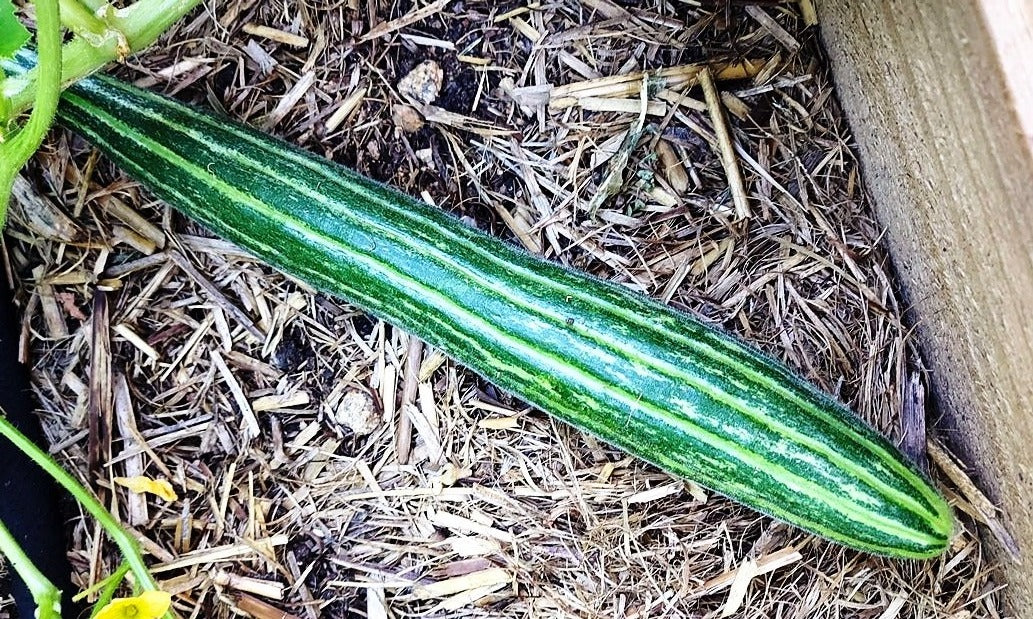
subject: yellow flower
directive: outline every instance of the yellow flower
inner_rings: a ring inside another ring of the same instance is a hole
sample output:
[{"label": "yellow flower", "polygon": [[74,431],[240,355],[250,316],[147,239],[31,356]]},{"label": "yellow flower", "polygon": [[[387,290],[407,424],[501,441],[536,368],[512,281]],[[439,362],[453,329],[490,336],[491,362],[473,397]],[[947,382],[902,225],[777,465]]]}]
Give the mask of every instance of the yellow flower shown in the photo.
[{"label": "yellow flower", "polygon": [[155,495],[167,501],[174,501],[179,499],[168,480],[155,480],[145,476],[138,476],[136,477],[117,477],[113,478],[114,482],[127,488],[132,492],[139,494],[147,492]]},{"label": "yellow flower", "polygon": [[147,591],[138,596],[129,598],[114,598],[96,615],[95,619],[159,619],[167,612],[171,604],[171,594],[161,591]]}]

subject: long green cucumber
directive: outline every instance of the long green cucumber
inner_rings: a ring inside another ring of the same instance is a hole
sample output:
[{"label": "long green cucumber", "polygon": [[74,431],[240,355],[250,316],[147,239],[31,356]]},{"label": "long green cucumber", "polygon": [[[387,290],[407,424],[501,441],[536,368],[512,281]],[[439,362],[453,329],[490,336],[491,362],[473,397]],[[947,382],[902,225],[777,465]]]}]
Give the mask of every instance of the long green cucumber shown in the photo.
[{"label": "long green cucumber", "polygon": [[507,391],[570,424],[674,474],[688,478],[755,509],[842,544],[873,553],[908,558],[932,557],[946,548],[953,528],[950,508],[926,478],[887,441],[840,404],[793,374],[787,367],[724,333],[641,295],[538,258],[464,225],[445,212],[246,126],[102,76],[82,81],[64,94],[59,121],[87,138],[124,170],[178,210],[273,265],[414,334]]}]

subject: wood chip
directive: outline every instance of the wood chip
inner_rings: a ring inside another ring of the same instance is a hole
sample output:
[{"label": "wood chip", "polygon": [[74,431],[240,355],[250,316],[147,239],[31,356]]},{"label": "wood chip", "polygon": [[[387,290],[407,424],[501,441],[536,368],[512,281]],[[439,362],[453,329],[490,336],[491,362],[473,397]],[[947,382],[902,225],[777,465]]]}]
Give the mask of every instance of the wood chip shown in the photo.
[{"label": "wood chip", "polygon": [[675,483],[666,485],[636,493],[624,500],[629,504],[648,503],[681,493],[683,489],[682,483]]},{"label": "wood chip", "polygon": [[304,74],[279,101],[270,114],[266,117],[262,123],[263,128],[268,130],[276,127],[280,122],[308,92],[314,86],[316,79],[316,74],[311,71]]},{"label": "wood chip", "polygon": [[419,381],[419,373],[423,352],[423,342],[418,338],[410,337],[406,357],[406,362],[403,377],[403,388],[401,394],[401,409],[407,413],[400,416],[396,425],[395,434],[395,442],[396,458],[400,464],[407,464],[412,446],[412,417],[407,412],[409,408],[414,405]]},{"label": "wood chip", "polygon": [[222,545],[203,549],[187,553],[173,560],[153,566],[150,570],[155,574],[187,568],[192,566],[227,561],[240,557],[274,557],[276,548],[286,545],[290,539],[288,535],[278,535],[242,543]]},{"label": "wood chip", "polygon": [[13,183],[10,216],[13,220],[18,221],[42,237],[68,243],[77,242],[82,238],[82,231],[78,225],[50,200],[40,194],[22,174],[16,174]]},{"label": "wood chip", "polygon": [[751,559],[748,559],[736,568],[734,577],[729,586],[726,601],[721,611],[721,617],[727,617],[737,613],[742,606],[746,596],[750,583],[759,573],[757,562]]},{"label": "wood chip", "polygon": [[256,619],[301,619],[295,615],[285,612],[281,609],[257,598],[247,595],[237,595],[236,606],[243,612]]},{"label": "wood chip", "polygon": [[689,187],[689,177],[681,160],[674,147],[667,140],[659,140],[657,143],[657,152],[659,159],[661,172],[673,189],[679,193],[684,193]]},{"label": "wood chip", "polygon": [[166,242],[166,237],[160,228],[147,220],[123,201],[112,196],[105,200],[104,208],[138,234],[148,240],[157,248],[164,249]]},{"label": "wood chip", "polygon": [[494,528],[454,514],[442,511],[437,511],[430,515],[430,521],[437,526],[458,531],[463,531],[472,533],[500,541],[507,544],[511,544],[515,543],[515,537],[511,533]]},{"label": "wood chip", "polygon": [[252,407],[239,383],[227,365],[222,355],[217,351],[212,351],[211,358],[215,367],[228,387],[243,422],[242,433],[242,438],[246,442],[256,437],[261,433],[261,429]]},{"label": "wood chip", "polygon": [[304,406],[309,404],[311,400],[309,394],[303,391],[297,391],[288,393],[264,396],[257,398],[251,402],[251,407],[254,412],[259,412]]},{"label": "wood chip", "polygon": [[[139,435],[136,429],[135,413],[131,402],[128,384],[123,374],[116,374],[113,379],[113,411],[123,446],[131,445]],[[150,518],[148,513],[146,496],[141,493],[129,492],[125,494],[126,505],[126,523],[133,528],[147,523]],[[125,477],[139,477],[145,475],[145,465],[142,454],[137,454],[125,459],[122,463]]]},{"label": "wood chip", "polygon": [[367,87],[359,87],[350,93],[341,103],[324,125],[327,132],[332,132],[336,130],[361,104],[369,90]]},{"label": "wood chip", "polygon": [[[587,111],[639,114],[643,108],[641,102],[633,99],[624,99],[597,97],[585,97],[578,100],[579,105]],[[663,102],[657,101],[649,101],[645,107],[645,114],[653,116],[665,116],[668,112],[667,106]]]},{"label": "wood chip", "polygon": [[519,416],[512,416],[487,418],[479,420],[477,424],[480,428],[491,430],[503,430],[514,429],[519,426]]},{"label": "wood chip", "polygon": [[763,7],[755,5],[750,5],[745,7],[746,13],[760,24],[765,30],[791,53],[796,52],[800,49],[800,43],[781,26]]},{"label": "wood chip", "polygon": [[53,286],[45,281],[41,276],[43,272],[41,267],[34,274],[40,282],[37,287],[39,302],[43,315],[47,336],[52,339],[57,340],[67,338],[69,334],[65,313],[61,309]]},{"label": "wood chip", "polygon": [[714,78],[720,80],[730,80],[741,79],[755,75],[761,66],[760,62],[751,60],[740,63],[717,64],[712,67],[698,64],[684,65],[666,68],[653,72],[633,72],[626,74],[582,81],[555,87],[550,91],[550,107],[560,109],[578,104],[580,100],[587,98],[640,96],[644,79],[650,88],[664,88],[676,91],[698,83],[699,74],[706,68],[711,69]]},{"label": "wood chip", "polygon": [[107,296],[101,292],[96,292],[94,298],[91,325],[90,367],[89,378],[89,405],[87,417],[89,425],[89,443],[87,463],[88,469],[92,472],[99,471],[100,464],[110,456],[110,444],[113,415],[113,381],[112,377],[109,314]]},{"label": "wood chip", "polygon": [[284,585],[277,582],[242,576],[218,569],[212,576],[212,581],[217,585],[275,600],[283,600]]},{"label": "wood chip", "polygon": [[391,21],[382,23],[373,28],[359,39],[360,43],[379,38],[425,19],[443,10],[448,3],[448,0],[437,0],[431,4],[413,10],[404,16]]},{"label": "wood chip", "polygon": [[700,83],[703,89],[717,138],[721,161],[728,179],[729,186],[735,206],[735,212],[737,219],[742,220],[750,217],[750,208],[742,175],[739,166],[734,141],[727,123],[721,101],[709,68],[704,68],[699,75]]},{"label": "wood chip", "polygon": [[[787,547],[778,551],[762,556],[755,561],[751,560],[745,562],[738,568],[733,569],[707,581],[695,591],[693,595],[707,595],[731,586],[738,580],[746,579],[747,584],[754,578],[794,564],[803,558],[799,551],[793,547]],[[741,603],[741,595],[745,595],[745,591],[737,590],[735,593]],[[740,569],[748,578],[740,578]],[[725,608],[729,607],[726,600]],[[730,596],[729,601],[734,601]]]},{"label": "wood chip", "polygon": [[508,570],[501,568],[492,568],[485,570],[448,579],[431,584],[418,586],[414,590],[415,595],[420,599],[437,598],[475,589],[510,582],[513,578]]},{"label": "wood chip", "polygon": [[244,32],[256,36],[291,46],[301,48],[308,47],[310,42],[307,37],[295,34],[282,30],[262,25],[252,23],[248,23],[243,26]]}]

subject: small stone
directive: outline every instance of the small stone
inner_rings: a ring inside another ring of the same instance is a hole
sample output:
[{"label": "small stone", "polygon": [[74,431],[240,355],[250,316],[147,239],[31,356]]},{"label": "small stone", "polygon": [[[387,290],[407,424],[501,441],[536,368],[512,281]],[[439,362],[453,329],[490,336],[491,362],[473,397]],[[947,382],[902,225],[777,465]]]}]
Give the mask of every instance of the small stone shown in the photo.
[{"label": "small stone", "polygon": [[401,94],[423,104],[429,104],[436,100],[441,89],[443,81],[443,72],[440,66],[433,60],[426,60],[418,65],[398,82],[397,87]]},{"label": "small stone", "polygon": [[407,133],[414,133],[420,130],[424,125],[424,120],[420,113],[412,106],[400,104],[397,104],[392,107],[392,118],[396,127]]},{"label": "small stone", "polygon": [[381,157],[381,152],[379,144],[376,140],[371,140],[366,143],[366,149],[370,160],[375,161],[379,161]]},{"label": "small stone", "polygon": [[422,163],[428,167],[433,167],[434,163],[434,154],[432,148],[426,148],[422,149],[419,149],[414,152],[416,156]]},{"label": "small stone", "polygon": [[375,407],[373,399],[369,394],[358,390],[353,390],[346,393],[342,398],[337,408],[336,417],[338,423],[349,428],[358,436],[364,436],[372,433],[380,426],[381,418]]}]

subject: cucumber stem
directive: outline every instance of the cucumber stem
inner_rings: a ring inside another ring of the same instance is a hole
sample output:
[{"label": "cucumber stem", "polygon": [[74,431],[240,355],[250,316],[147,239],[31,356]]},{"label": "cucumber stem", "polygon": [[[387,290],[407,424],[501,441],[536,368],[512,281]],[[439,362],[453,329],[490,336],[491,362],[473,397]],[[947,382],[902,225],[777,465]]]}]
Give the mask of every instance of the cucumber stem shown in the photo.
[{"label": "cucumber stem", "polygon": [[60,619],[60,609],[61,593],[52,583],[33,563],[17,542],[14,536],[0,520],[0,556],[6,557],[14,570],[25,583],[30,592],[37,607],[36,616],[40,619]]},{"label": "cucumber stem", "polygon": [[[126,51],[133,53],[150,45],[167,29],[198,4],[200,0],[139,0],[129,7],[112,12],[106,21],[108,27],[120,33],[122,37],[108,37],[97,46],[83,36],[76,37],[64,46],[64,62],[62,66],[60,83],[66,86],[101,69],[104,65],[125,55]],[[36,82],[38,67],[26,73],[25,79],[14,92],[8,92],[12,115],[28,110],[33,104],[37,87]],[[128,46],[128,51],[119,44],[123,40]],[[42,45],[39,53],[42,58]]]},{"label": "cucumber stem", "polygon": [[[62,56],[60,11],[58,0],[36,0],[37,42],[39,64],[35,70],[39,73],[38,82],[33,93],[35,100],[32,113],[27,123],[6,142],[0,145],[0,197],[0,229],[6,220],[6,212],[15,176],[20,168],[39,147],[55,116],[61,91]],[[11,115],[21,112],[12,101],[6,112]]]},{"label": "cucumber stem", "polygon": [[97,499],[93,494],[45,452],[14,427],[3,414],[0,414],[0,434],[9,440],[67,490],[88,513],[95,518],[119,548],[131,570],[138,586],[143,590],[159,590],[144,560],[138,543]]}]

